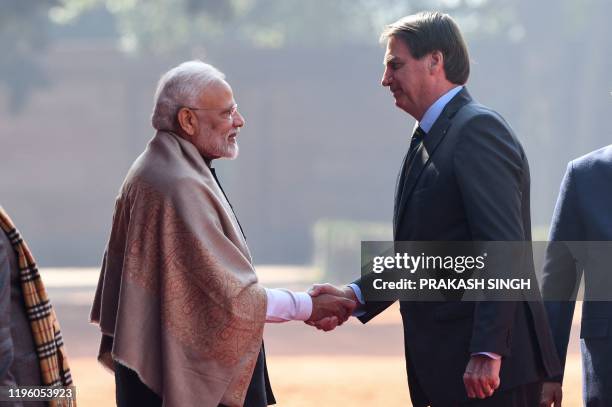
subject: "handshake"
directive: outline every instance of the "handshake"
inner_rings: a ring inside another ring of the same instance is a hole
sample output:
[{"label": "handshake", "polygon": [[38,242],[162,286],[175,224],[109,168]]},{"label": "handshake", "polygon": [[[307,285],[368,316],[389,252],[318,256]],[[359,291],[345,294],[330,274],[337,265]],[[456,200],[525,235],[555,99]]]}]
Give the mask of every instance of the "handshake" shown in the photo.
[{"label": "handshake", "polygon": [[309,319],[305,323],[320,330],[327,331],[333,330],[336,326],[341,325],[350,317],[359,303],[353,289],[347,286],[341,287],[336,287],[330,284],[314,284],[307,293],[312,297],[312,313]]}]

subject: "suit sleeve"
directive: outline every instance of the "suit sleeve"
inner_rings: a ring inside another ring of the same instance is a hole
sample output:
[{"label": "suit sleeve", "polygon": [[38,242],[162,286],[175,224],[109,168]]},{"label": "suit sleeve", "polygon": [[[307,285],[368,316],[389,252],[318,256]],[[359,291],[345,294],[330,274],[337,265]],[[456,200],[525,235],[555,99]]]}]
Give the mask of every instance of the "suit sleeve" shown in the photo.
[{"label": "suit sleeve", "polygon": [[[360,309],[360,313],[357,317],[362,323],[366,323],[372,319],[385,310],[395,302],[393,301],[366,301]],[[372,273],[360,277],[352,283],[355,284],[359,287],[362,292],[365,291],[363,287],[372,285],[372,281],[374,278],[378,278],[378,276]]]},{"label": "suit sleeve", "polygon": [[[461,139],[458,143],[453,159],[454,168],[473,241],[521,241],[528,240],[524,226],[522,202],[524,190],[529,188],[526,184],[524,171],[528,170],[522,149],[500,117],[491,113],[476,116],[467,123],[461,131]],[[471,342],[469,348],[470,353],[490,352],[505,356],[510,355],[510,341],[517,302],[493,301],[484,301],[476,304],[475,308]]]},{"label": "suit sleeve", "polygon": [[8,254],[7,250],[11,250],[4,244],[2,239],[0,239],[0,386],[7,386],[16,385],[10,373],[10,369],[13,359],[13,344],[11,334],[11,306],[10,283],[10,270]]},{"label": "suit sleeve", "polygon": [[[567,242],[584,240],[584,234],[580,219],[573,164],[569,163],[563,180],[551,223],[551,229],[542,278],[542,292],[544,299],[549,299],[545,303],[549,323],[559,358],[563,367],[565,364],[572,320],[575,306],[575,296],[583,270],[577,267],[577,252],[569,247]],[[557,381],[562,381],[562,376],[552,378]]]}]

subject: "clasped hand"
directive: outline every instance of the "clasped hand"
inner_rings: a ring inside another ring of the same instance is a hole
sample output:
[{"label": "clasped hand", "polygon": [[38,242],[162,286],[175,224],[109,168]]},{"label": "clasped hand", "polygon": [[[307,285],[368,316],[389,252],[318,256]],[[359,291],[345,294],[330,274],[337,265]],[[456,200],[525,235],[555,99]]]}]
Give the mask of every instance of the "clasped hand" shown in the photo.
[{"label": "clasped hand", "polygon": [[329,284],[316,284],[307,292],[311,295],[313,303],[313,310],[310,318],[305,323],[324,331],[329,331],[342,324],[349,318],[357,306],[356,296],[350,287],[339,288]]},{"label": "clasped hand", "polygon": [[463,378],[466,391],[469,398],[476,398],[483,399],[492,396],[500,385],[500,379],[499,375],[501,364],[501,359],[494,359],[484,355],[473,355],[468,362]]}]

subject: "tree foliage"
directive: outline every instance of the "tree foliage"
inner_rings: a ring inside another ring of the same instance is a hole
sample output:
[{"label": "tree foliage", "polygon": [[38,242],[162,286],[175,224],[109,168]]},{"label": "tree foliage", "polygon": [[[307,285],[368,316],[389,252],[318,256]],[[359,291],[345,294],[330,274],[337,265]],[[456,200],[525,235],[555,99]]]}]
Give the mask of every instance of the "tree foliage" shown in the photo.
[{"label": "tree foliage", "polygon": [[[13,112],[20,111],[32,89],[45,85],[48,81],[38,61],[49,42],[49,30],[54,29],[61,36],[86,34],[93,29],[89,23],[94,20],[110,27],[102,33],[117,41],[121,49],[130,53],[149,53],[160,54],[179,51],[201,50],[210,47],[235,47],[275,48],[292,47],[334,48],[347,44],[376,44],[382,26],[404,15],[422,10],[433,9],[449,12],[456,18],[469,40],[478,37],[501,45],[535,39],[544,26],[549,38],[570,41],[585,37],[595,13],[610,9],[603,0],[553,0],[533,2],[525,0],[293,0],[33,0],[5,0],[0,3],[0,44],[3,54],[0,64],[0,84],[4,84],[8,91],[9,104]],[[534,21],[534,15],[539,17],[550,13],[552,19],[545,21]],[[80,24],[80,30],[69,29]]]}]

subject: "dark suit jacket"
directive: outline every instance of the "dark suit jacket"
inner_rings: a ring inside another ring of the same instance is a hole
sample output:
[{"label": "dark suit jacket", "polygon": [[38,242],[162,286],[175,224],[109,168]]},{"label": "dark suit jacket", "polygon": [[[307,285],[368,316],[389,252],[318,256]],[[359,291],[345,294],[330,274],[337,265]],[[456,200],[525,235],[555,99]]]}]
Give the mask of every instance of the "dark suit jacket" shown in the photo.
[{"label": "dark suit jacket", "polygon": [[[499,114],[473,101],[464,88],[448,103],[425,139],[395,196],[401,196],[394,215],[394,241],[530,241],[529,168],[523,149],[510,128]],[[402,301],[400,305],[404,328],[406,362],[411,397],[414,405],[419,406],[431,403],[449,403],[467,400],[463,382],[464,371],[472,352],[493,352],[503,356],[500,391],[539,380],[558,373],[560,369],[545,318],[545,312],[541,302],[412,302]],[[359,318],[365,323],[389,306],[389,302],[370,302],[365,304],[366,314]],[[357,281],[357,285],[368,284],[368,276]]]},{"label": "dark suit jacket", "polygon": [[[41,386],[40,368],[30,327],[25,311],[16,257],[12,246],[4,232],[0,230],[0,386]],[[21,406],[22,402],[0,402],[0,406]],[[47,402],[28,402],[26,406],[46,406]]]},{"label": "dark suit jacket", "polygon": [[[543,273],[542,290],[544,297],[559,300],[573,298],[579,280],[584,272],[585,292],[582,315],[581,329],[583,365],[585,374],[585,403],[596,405],[612,405],[612,335],[609,330],[612,325],[612,301],[601,301],[612,298],[612,276],[610,269],[612,258],[612,146],[608,146],[577,159],[569,163],[562,184],[551,224],[550,241]],[[560,360],[565,363],[574,305],[574,301],[546,301],[546,307]]]}]

